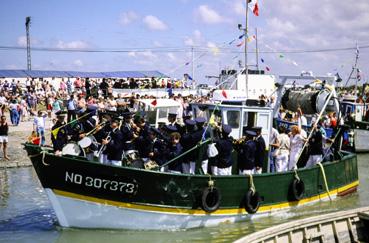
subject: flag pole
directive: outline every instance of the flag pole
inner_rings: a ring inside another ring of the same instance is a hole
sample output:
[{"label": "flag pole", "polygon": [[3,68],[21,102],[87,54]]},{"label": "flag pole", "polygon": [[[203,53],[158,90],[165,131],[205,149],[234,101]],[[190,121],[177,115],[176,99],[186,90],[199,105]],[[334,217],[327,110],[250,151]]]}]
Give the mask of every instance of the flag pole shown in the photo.
[{"label": "flag pole", "polygon": [[246,7],[245,24],[245,32],[244,36],[245,40],[244,58],[245,72],[246,92],[246,96],[247,100],[249,98],[248,95],[248,58],[247,53],[248,43],[247,38],[248,40],[248,14],[249,0],[246,0]]}]

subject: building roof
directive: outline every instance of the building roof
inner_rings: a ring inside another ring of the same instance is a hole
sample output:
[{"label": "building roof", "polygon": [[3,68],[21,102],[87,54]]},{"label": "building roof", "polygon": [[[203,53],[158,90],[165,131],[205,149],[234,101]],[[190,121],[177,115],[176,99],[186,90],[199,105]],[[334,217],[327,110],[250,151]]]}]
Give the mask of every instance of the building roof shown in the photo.
[{"label": "building roof", "polygon": [[167,78],[168,76],[158,71],[124,71],[102,72],[92,72],[70,71],[64,71],[42,70],[0,70],[0,77],[5,78],[23,78],[28,77],[35,78],[58,77],[75,77],[88,78],[86,77],[95,78],[149,78],[153,77],[158,78]]}]

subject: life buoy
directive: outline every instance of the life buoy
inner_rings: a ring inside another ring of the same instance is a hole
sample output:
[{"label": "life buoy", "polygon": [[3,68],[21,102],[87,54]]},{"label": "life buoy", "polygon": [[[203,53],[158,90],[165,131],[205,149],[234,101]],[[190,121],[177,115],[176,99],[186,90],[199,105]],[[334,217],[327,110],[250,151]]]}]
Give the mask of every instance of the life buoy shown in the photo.
[{"label": "life buoy", "polygon": [[255,193],[253,190],[249,189],[246,194],[244,198],[244,203],[245,209],[249,214],[253,214],[257,212],[259,208],[261,200],[261,198],[258,192],[255,191]]},{"label": "life buoy", "polygon": [[202,207],[204,211],[210,213],[215,211],[219,208],[221,199],[221,194],[219,190],[215,187],[208,187],[204,189],[202,193]]},{"label": "life buoy", "polygon": [[305,189],[304,182],[300,179],[296,179],[296,178],[292,181],[291,186],[290,190],[292,192],[290,193],[293,200],[297,200],[298,201],[302,199],[304,195]]}]

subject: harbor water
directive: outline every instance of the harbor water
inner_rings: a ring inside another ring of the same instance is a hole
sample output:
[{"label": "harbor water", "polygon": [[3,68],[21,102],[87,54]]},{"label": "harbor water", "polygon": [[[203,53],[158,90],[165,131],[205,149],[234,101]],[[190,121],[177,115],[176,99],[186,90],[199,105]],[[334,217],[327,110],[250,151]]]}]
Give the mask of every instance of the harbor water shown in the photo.
[{"label": "harbor water", "polygon": [[216,227],[202,228],[186,230],[169,231],[102,230],[68,229],[59,227],[54,213],[46,195],[32,167],[9,169],[0,169],[0,242],[96,242],[212,242],[230,242],[250,233],[272,226],[293,220],[321,214],[364,206],[369,206],[369,161],[367,153],[358,155],[360,184],[357,192],[347,196],[329,201],[318,202],[308,205],[274,213],[268,216],[256,218],[248,221],[230,224],[223,224]]}]

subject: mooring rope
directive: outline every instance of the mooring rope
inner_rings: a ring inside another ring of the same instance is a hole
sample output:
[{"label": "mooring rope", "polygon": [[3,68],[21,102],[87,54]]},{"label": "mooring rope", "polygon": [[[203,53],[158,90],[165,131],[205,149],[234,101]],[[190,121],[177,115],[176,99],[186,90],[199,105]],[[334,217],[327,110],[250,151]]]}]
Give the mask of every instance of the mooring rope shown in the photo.
[{"label": "mooring rope", "polygon": [[249,178],[250,188],[249,188],[253,193],[253,195],[256,191],[256,190],[253,180],[253,175],[251,174],[250,173]]},{"label": "mooring rope", "polygon": [[32,158],[42,155],[42,162],[45,166],[49,166],[51,164],[47,164],[45,161],[45,156],[47,152],[48,151],[42,150],[40,153],[32,155],[28,155],[29,158]]},{"label": "mooring rope", "polygon": [[325,188],[327,193],[330,200],[331,202],[332,200],[332,198],[331,198],[328,186],[327,178],[326,177],[324,168],[322,164],[320,163],[322,162],[318,162],[317,165],[319,165],[320,168],[322,173],[325,185]]}]

